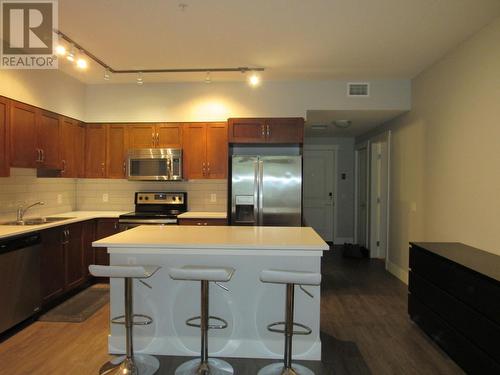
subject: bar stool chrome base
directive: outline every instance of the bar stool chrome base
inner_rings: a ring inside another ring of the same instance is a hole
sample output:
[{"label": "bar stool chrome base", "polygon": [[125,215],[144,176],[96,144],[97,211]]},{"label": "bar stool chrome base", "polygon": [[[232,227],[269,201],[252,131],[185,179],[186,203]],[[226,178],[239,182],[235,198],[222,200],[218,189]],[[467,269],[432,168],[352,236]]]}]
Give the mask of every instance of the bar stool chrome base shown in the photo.
[{"label": "bar stool chrome base", "polygon": [[213,358],[208,358],[208,363],[202,363],[200,359],[196,357],[196,359],[191,360],[184,363],[177,368],[174,375],[232,375],[234,371],[231,365],[225,361],[219,359]]},{"label": "bar stool chrome base", "polygon": [[159,361],[156,357],[149,355],[134,355],[132,359],[127,359],[126,356],[122,356],[114,358],[102,366],[99,373],[101,375],[152,375],[156,373],[160,366]]},{"label": "bar stool chrome base", "polygon": [[291,368],[285,368],[283,363],[275,363],[268,365],[259,370],[258,375],[315,375],[313,371],[301,365],[293,363],[292,364]]}]

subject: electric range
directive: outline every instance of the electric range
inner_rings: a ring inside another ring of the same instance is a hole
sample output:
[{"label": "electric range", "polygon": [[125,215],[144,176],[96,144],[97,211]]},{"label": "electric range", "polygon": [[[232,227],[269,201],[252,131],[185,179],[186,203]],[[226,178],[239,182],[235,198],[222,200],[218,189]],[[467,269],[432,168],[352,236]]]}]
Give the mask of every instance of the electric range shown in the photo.
[{"label": "electric range", "polygon": [[126,230],[141,225],[176,225],[178,215],[187,211],[187,192],[136,192],[134,200],[135,206],[135,211],[125,214],[119,216],[119,224],[121,230]]}]

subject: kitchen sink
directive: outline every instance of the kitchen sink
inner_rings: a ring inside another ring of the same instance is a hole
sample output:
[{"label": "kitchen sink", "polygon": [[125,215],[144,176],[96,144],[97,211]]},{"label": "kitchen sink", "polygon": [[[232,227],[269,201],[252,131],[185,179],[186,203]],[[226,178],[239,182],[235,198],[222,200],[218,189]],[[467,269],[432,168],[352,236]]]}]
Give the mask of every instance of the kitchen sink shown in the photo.
[{"label": "kitchen sink", "polygon": [[12,221],[0,223],[0,225],[40,225],[45,224],[62,221],[65,220],[72,219],[75,217],[41,217],[39,218],[32,218],[26,219],[21,223],[17,223],[16,221]]}]

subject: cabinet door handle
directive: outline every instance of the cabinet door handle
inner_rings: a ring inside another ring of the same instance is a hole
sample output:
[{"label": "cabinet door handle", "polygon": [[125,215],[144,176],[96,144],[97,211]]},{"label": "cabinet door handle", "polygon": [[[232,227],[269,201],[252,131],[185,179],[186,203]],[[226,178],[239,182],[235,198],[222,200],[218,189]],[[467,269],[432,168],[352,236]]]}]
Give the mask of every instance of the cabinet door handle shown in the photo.
[{"label": "cabinet door handle", "polygon": [[270,126],[268,125],[266,126],[267,130],[266,133],[268,138],[270,135]]},{"label": "cabinet door handle", "polygon": [[125,176],[126,174],[126,161],[124,161],[123,164],[123,172]]},{"label": "cabinet door handle", "polygon": [[206,171],[205,162],[203,162],[202,165],[202,175],[204,176],[206,175]]},{"label": "cabinet door handle", "polygon": [[265,137],[265,125],[262,125],[261,128],[261,136],[264,137]]},{"label": "cabinet door handle", "polygon": [[103,161],[101,164],[101,173],[103,177],[105,174],[105,164]]},{"label": "cabinet door handle", "polygon": [[66,171],[66,161],[64,160],[62,160],[62,167],[61,174],[64,174]]},{"label": "cabinet door handle", "polygon": [[36,149],[37,153],[37,160],[35,161],[40,162],[42,161],[41,149]]},{"label": "cabinet door handle", "polygon": [[159,147],[159,139],[160,141],[159,137],[159,133],[156,133],[156,146]]},{"label": "cabinet door handle", "polygon": [[41,162],[44,162],[45,158],[44,154],[44,150],[42,149],[40,149],[41,155]]},{"label": "cabinet door handle", "polygon": [[155,147],[155,134],[153,131],[152,136],[152,147]]},{"label": "cabinet door handle", "polygon": [[207,173],[206,171],[207,176],[210,175],[210,164],[211,163],[207,162]]}]

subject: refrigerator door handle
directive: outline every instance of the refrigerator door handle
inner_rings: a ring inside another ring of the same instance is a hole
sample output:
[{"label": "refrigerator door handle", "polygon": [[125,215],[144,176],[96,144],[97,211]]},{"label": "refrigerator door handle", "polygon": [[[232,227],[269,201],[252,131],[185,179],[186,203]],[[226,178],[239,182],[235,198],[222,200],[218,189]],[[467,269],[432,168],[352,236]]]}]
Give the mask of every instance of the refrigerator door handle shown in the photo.
[{"label": "refrigerator door handle", "polygon": [[254,205],[254,219],[255,225],[259,225],[259,188],[260,184],[259,163],[258,161],[254,161],[254,201],[253,199]]},{"label": "refrigerator door handle", "polygon": [[263,180],[263,161],[259,159],[258,164],[258,169],[259,175],[258,182],[259,186],[258,189],[259,197],[258,202],[259,206],[258,207],[258,211],[259,215],[258,222],[259,225],[263,225],[263,201],[264,197]]}]

